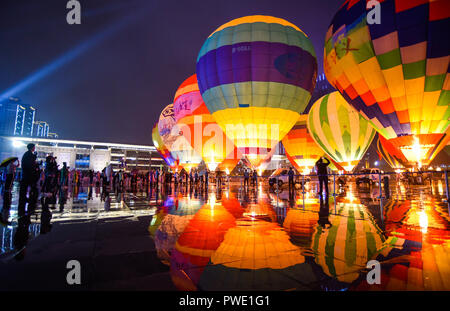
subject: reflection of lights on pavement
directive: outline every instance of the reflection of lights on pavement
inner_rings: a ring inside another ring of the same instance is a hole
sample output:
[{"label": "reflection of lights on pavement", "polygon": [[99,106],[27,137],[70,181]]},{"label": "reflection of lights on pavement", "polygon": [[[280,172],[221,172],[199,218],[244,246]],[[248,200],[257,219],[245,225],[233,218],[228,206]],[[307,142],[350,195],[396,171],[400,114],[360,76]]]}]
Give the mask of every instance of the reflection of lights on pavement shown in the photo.
[{"label": "reflection of lights on pavement", "polygon": [[422,233],[426,233],[427,232],[428,224],[428,217],[425,211],[420,211],[419,213],[418,211],[419,217],[419,224],[421,228]]},{"label": "reflection of lights on pavement", "polygon": [[438,183],[438,191],[440,195],[443,195],[444,191],[443,193],[443,185],[441,180],[439,180]]},{"label": "reflection of lights on pavement", "polygon": [[211,210],[213,210],[216,202],[216,197],[215,193],[211,193],[211,194],[208,199],[208,205],[209,205]]}]

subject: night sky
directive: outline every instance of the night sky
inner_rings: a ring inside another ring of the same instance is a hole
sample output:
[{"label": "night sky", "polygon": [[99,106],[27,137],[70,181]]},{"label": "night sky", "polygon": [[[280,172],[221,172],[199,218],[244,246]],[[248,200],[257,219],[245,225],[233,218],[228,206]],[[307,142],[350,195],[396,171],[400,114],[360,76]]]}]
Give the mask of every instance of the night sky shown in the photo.
[{"label": "night sky", "polygon": [[248,15],[270,15],[286,19],[301,28],[312,40],[318,58],[319,72],[323,71],[323,48],[325,33],[332,18],[344,0],[258,0],[254,1],[240,0],[215,1],[211,0],[190,1],[176,0],[80,0],[82,8],[81,25],[68,25],[66,21],[66,0],[0,0],[0,98],[6,96],[17,96],[37,109],[36,119],[46,121],[50,124],[50,131],[59,133],[59,138],[142,144],[151,144],[151,128],[158,119],[161,110],[173,101],[174,94],[180,83],[195,72],[197,54],[208,35],[221,25],[233,19]]}]

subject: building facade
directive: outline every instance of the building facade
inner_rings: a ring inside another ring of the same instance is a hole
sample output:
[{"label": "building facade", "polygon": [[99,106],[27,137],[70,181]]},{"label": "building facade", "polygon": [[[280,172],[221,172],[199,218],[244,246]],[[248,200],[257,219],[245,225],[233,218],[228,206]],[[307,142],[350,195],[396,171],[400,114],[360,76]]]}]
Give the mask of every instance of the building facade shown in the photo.
[{"label": "building facade", "polygon": [[38,161],[45,161],[46,156],[51,155],[55,157],[60,168],[65,161],[69,169],[101,171],[110,164],[114,171],[122,170],[127,172],[134,171],[146,172],[153,168],[163,168],[164,162],[154,146],[121,144],[116,143],[94,142],[31,137],[30,138],[9,136],[10,137],[2,137],[0,143],[0,158],[5,158],[15,156],[20,159],[25,151],[27,143],[35,143]]},{"label": "building facade", "polygon": [[49,125],[47,122],[43,121],[35,121],[33,125],[33,135],[31,136],[38,137],[48,137],[49,135]]},{"label": "building facade", "polygon": [[0,103],[0,135],[23,136],[31,137],[33,133],[33,127],[36,111],[36,109],[30,105],[24,103],[17,97],[10,97],[9,99]]}]

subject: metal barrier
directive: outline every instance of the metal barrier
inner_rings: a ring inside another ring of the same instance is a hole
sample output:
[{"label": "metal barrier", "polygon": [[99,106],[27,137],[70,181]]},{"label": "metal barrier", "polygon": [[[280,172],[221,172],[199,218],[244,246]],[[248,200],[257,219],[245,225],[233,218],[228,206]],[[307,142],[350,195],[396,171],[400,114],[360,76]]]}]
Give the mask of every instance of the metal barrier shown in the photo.
[{"label": "metal barrier", "polygon": [[[428,180],[432,186],[433,181],[445,179],[445,194],[449,215],[450,213],[450,196],[448,178],[448,170],[441,171],[428,171],[406,172],[399,173],[395,172],[372,173],[366,172],[356,173],[328,174],[329,184],[332,176],[333,190],[331,195],[335,198],[338,196],[336,184],[339,180],[344,179],[347,183],[349,178],[351,182],[356,182],[357,187],[361,184],[369,183],[369,188],[375,185],[379,188],[378,198],[380,201],[380,207],[382,210],[381,201],[384,199],[389,199],[394,193],[398,197],[397,187],[393,187],[393,182],[397,186],[400,182],[409,185],[419,185],[426,186]],[[302,202],[305,209],[305,199],[306,189],[305,184],[308,182],[316,182],[319,177],[315,174],[309,174],[305,175],[294,175],[294,181],[301,186]],[[257,181],[258,182],[275,178],[274,186],[273,187],[278,196],[280,192],[280,186],[278,181],[281,177],[286,178],[287,175],[280,175],[276,176],[258,176]],[[244,176],[227,176],[227,181],[228,185],[232,180],[239,179],[241,188],[243,188]],[[251,176],[248,181],[251,185]],[[384,177],[388,177],[387,181]]]}]

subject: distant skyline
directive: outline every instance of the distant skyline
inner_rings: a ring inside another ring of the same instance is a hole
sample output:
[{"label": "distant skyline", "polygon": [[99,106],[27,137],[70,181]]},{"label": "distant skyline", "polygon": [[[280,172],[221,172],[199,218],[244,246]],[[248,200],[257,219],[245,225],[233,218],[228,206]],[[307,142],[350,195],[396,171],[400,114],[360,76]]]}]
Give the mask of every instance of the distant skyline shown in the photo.
[{"label": "distant skyline", "polygon": [[162,109],[173,101],[174,92],[184,80],[195,72],[197,54],[208,35],[221,25],[233,19],[248,15],[270,15],[286,19],[301,28],[310,38],[314,46],[318,61],[319,73],[323,72],[323,49],[325,34],[332,18],[344,1],[339,0],[255,1],[225,1],[201,0],[197,1],[107,0],[79,0],[82,8],[81,25],[68,25],[66,21],[66,1],[58,0],[29,1],[25,0],[2,0],[0,6],[0,38],[3,47],[0,51],[0,66],[2,70],[0,77],[0,96],[19,96],[24,103],[34,106],[42,117],[57,131],[61,138],[137,144],[151,144],[151,130]]}]

